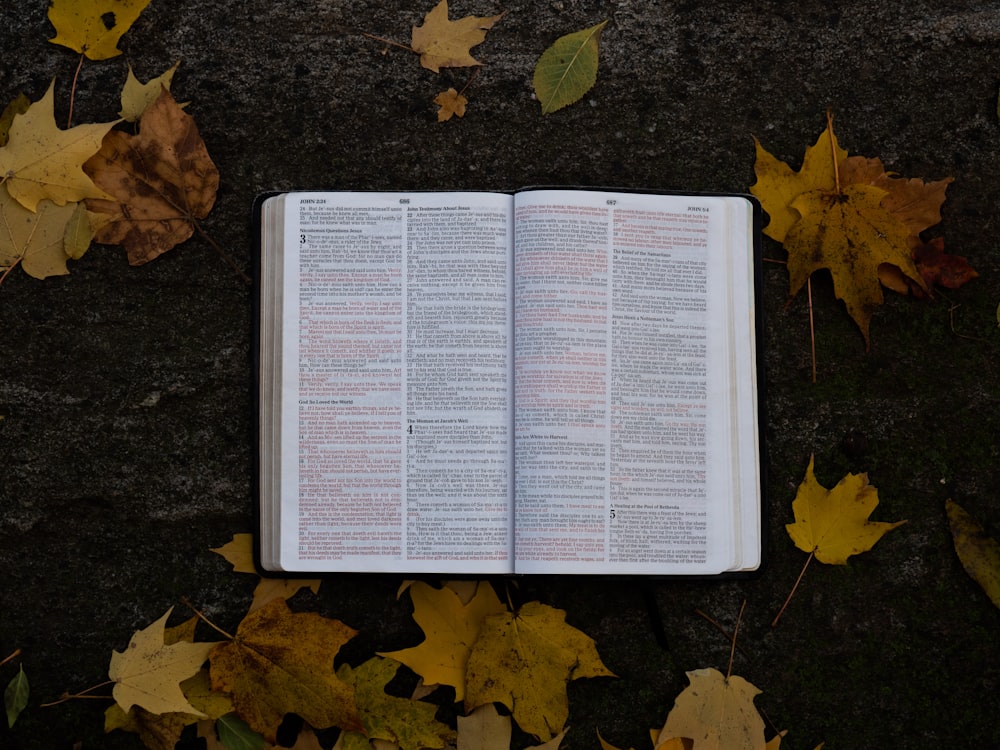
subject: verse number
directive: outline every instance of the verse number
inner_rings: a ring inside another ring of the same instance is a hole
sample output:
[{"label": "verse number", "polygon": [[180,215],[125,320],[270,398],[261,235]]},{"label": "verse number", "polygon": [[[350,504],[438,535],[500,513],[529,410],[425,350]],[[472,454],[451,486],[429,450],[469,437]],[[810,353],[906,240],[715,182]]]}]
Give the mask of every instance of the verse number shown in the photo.
[{"label": "verse number", "polygon": [[307,240],[306,235],[304,234],[300,234],[300,244],[306,244]]},{"label": "verse number", "polygon": [[413,425],[409,425],[406,430],[407,434],[411,434],[412,435],[414,431]]},{"label": "verse number", "polygon": [[610,519],[614,520],[616,517],[616,511],[614,507],[610,508]]}]

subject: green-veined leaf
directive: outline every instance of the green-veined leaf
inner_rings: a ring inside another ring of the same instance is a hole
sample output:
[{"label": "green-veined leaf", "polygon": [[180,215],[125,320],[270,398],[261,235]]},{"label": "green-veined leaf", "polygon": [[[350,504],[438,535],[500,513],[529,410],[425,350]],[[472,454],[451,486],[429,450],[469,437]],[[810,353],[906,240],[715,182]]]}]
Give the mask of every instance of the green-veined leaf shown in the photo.
[{"label": "green-veined leaf", "polygon": [[598,57],[598,40],[607,20],[593,27],[561,37],[541,55],[536,65],[533,78],[533,85],[544,114],[548,114],[578,101],[592,88],[597,79]]}]

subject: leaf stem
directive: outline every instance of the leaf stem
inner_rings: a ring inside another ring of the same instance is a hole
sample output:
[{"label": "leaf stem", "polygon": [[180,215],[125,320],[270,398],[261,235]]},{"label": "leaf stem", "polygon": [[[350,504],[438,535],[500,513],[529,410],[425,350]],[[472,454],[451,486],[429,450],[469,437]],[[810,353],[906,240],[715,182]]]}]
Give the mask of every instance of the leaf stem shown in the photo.
[{"label": "leaf stem", "polygon": [[16,266],[22,261],[24,256],[22,255],[15,260],[7,269],[6,268],[1,276],[0,274],[0,284],[2,284],[7,277]]},{"label": "leaf stem", "polygon": [[836,141],[833,131],[833,117],[832,113],[829,109],[827,112],[828,127],[827,129],[829,134],[832,154],[833,169],[834,173],[836,193],[840,194],[841,190],[839,176],[839,167],[837,157]]},{"label": "leaf stem", "polygon": [[815,554],[815,550],[813,550],[807,558],[805,563],[788,596],[777,614],[771,624],[772,628],[776,626],[780,618],[787,607],[791,599],[798,587],[808,566]]},{"label": "leaf stem", "polygon": [[367,32],[361,31],[361,35],[388,45],[394,46],[413,53],[417,51],[408,46],[373,34]]},{"label": "leaf stem", "polygon": [[191,609],[198,618],[229,640],[235,640],[234,636],[223,630],[206,617],[203,613],[193,606],[193,605],[187,597],[182,597],[181,602]]},{"label": "leaf stem", "polygon": [[233,258],[209,235],[204,231],[199,222],[192,220],[192,224],[202,238],[211,246],[216,250],[223,259],[243,280],[247,284],[251,284],[253,279],[242,269],[237,264]]},{"label": "leaf stem", "polygon": [[72,127],[73,113],[73,109],[78,79],[84,59],[84,53],[81,52],[76,70],[73,77],[70,95],[69,112],[67,122],[67,128]]},{"label": "leaf stem", "polygon": [[731,651],[727,670],[726,679],[728,680],[731,674],[737,641],[737,637],[746,603],[746,599],[744,599],[741,606],[734,629],[731,642]]},{"label": "leaf stem", "polygon": [[76,694],[63,693],[58,700],[40,704],[40,707],[51,707],[75,699],[101,699],[114,700],[113,696],[100,696],[88,695],[92,691],[115,683],[111,679],[90,687]]}]

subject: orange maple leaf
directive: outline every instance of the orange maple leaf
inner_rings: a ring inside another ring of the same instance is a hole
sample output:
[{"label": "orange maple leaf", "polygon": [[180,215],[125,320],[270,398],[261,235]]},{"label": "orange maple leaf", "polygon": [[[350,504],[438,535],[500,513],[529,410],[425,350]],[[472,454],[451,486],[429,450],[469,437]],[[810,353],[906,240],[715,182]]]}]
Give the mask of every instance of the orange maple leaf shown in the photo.
[{"label": "orange maple leaf", "polygon": [[458,67],[475,66],[481,64],[471,56],[470,49],[485,40],[486,33],[504,14],[487,17],[468,16],[455,21],[449,20],[447,0],[440,0],[437,6],[427,13],[421,26],[412,26],[411,50],[421,54],[420,62],[422,66],[437,73],[441,67]]}]

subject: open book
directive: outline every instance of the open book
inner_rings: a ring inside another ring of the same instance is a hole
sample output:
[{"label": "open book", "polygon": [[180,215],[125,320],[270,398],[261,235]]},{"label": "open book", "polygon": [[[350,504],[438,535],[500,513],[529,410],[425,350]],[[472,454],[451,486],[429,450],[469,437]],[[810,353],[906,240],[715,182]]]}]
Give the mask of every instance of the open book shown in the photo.
[{"label": "open book", "polygon": [[265,570],[292,572],[363,571],[470,574],[530,573],[704,575],[755,570],[761,563],[762,494],[756,349],[759,332],[759,207],[748,197],[531,189],[514,194],[293,192],[260,199],[254,211],[260,226],[258,387],[260,563]]}]

